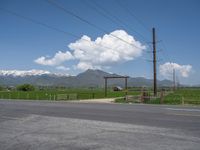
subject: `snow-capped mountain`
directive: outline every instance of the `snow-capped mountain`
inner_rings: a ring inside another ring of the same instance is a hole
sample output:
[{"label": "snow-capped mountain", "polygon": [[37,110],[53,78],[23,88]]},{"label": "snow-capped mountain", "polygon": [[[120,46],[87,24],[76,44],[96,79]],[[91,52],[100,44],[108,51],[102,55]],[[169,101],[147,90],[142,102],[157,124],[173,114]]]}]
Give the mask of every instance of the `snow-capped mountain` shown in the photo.
[{"label": "snow-capped mountain", "polygon": [[12,76],[16,77],[18,76],[22,77],[27,76],[32,76],[39,75],[50,74],[50,73],[49,71],[41,70],[37,70],[33,69],[31,70],[0,70],[0,76]]},{"label": "snow-capped mountain", "polygon": [[[0,85],[8,86],[10,85],[15,86],[15,85],[27,83],[39,86],[55,86],[76,87],[104,87],[104,76],[109,76],[111,75],[120,76],[116,74],[112,74],[99,70],[93,70],[89,69],[84,72],[79,74],[76,76],[70,76],[66,74],[58,74],[52,73],[48,71],[42,70],[27,70],[29,71],[21,70],[0,70]],[[150,79],[146,79],[142,77],[132,78],[131,76],[128,80],[128,86],[140,86],[138,87],[145,86],[152,86],[154,80]],[[107,84],[111,86],[114,85],[119,85],[123,87],[124,85],[124,80],[110,80]],[[162,81],[158,81],[158,85],[161,86],[171,86],[172,82],[168,80],[164,80]]]}]

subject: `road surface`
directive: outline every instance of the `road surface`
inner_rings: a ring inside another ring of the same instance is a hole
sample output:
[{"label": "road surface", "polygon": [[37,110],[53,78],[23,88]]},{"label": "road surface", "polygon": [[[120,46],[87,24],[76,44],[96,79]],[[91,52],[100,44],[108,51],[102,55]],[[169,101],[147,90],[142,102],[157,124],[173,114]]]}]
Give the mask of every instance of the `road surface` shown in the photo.
[{"label": "road surface", "polygon": [[24,101],[0,100],[0,150],[9,150],[13,149],[18,150],[27,149],[31,150],[40,149],[55,150],[53,149],[64,150],[68,149],[71,150],[112,150],[110,149],[119,150],[172,150],[200,150],[200,107],[185,107],[179,106],[131,104],[115,104],[93,103],[77,103],[59,102],[37,101]]}]

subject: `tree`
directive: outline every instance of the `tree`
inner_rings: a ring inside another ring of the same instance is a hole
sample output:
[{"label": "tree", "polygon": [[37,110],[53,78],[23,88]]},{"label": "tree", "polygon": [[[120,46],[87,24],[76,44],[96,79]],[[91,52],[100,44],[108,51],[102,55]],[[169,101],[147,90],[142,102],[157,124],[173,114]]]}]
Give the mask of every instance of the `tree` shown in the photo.
[{"label": "tree", "polygon": [[29,84],[23,84],[18,86],[17,85],[17,90],[22,91],[34,91],[35,89],[35,87],[33,85]]}]

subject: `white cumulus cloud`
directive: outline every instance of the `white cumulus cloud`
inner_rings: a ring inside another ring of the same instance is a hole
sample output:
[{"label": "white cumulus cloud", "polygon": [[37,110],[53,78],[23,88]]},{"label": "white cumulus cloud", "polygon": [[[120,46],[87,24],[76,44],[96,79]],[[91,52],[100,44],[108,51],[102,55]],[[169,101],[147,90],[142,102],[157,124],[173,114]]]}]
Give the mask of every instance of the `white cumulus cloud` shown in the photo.
[{"label": "white cumulus cloud", "polygon": [[[65,62],[74,59],[77,63],[75,68],[80,70],[95,69],[109,68],[113,65],[131,60],[133,60],[138,57],[141,56],[143,51],[146,47],[143,45],[132,36],[123,30],[116,30],[108,34],[106,34],[102,37],[98,37],[94,40],[90,40],[92,39],[90,37],[85,35],[76,41],[68,45],[70,51],[62,52],[61,51],[57,52],[53,58],[50,58],[42,56],[35,60],[35,62],[41,65],[52,66],[57,66],[57,69],[64,70],[66,69],[62,67],[59,67]],[[122,39],[124,40],[119,40]]]},{"label": "white cumulus cloud", "polygon": [[[111,34],[106,34],[102,37],[95,38],[97,39],[93,41],[92,42],[91,38],[85,35],[80,39],[73,43],[70,43],[68,46],[71,50],[75,59],[79,60],[79,63],[77,64],[77,68],[82,70],[91,69],[99,69],[103,67],[108,67],[114,64],[132,60],[142,55],[142,52],[145,48],[145,46],[140,43],[141,42],[135,40],[133,36],[130,35],[123,30],[117,30],[110,33]],[[115,37],[113,37],[113,35],[119,37],[119,39]],[[124,41],[121,40],[120,39],[123,39]]]},{"label": "white cumulus cloud", "polygon": [[72,54],[68,51],[64,52],[58,51],[54,56],[53,58],[48,58],[43,56],[36,59],[35,61],[37,64],[49,66],[55,66],[59,65],[68,60],[74,59],[73,58]]},{"label": "white cumulus cloud", "polygon": [[167,77],[172,76],[173,70],[174,68],[176,72],[177,73],[181,76],[184,77],[188,77],[190,72],[191,72],[192,68],[192,66],[190,65],[182,65],[175,63],[166,62],[166,63],[159,66],[159,71],[162,76]]},{"label": "white cumulus cloud", "polygon": [[56,69],[64,71],[69,71],[70,69],[70,68],[63,66],[57,66]]}]

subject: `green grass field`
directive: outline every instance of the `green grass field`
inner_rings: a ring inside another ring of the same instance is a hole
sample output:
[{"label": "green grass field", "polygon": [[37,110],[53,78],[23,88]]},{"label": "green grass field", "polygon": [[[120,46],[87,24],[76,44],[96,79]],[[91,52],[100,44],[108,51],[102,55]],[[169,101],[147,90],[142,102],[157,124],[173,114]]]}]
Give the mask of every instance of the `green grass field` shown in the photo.
[{"label": "green grass field", "polygon": [[[180,89],[175,90],[177,91],[172,92],[168,92],[168,94],[166,91],[165,97],[164,95],[163,102],[161,103],[166,104],[171,104],[175,105],[182,104],[187,104],[200,105],[200,88],[184,88]],[[158,98],[148,101],[147,102],[147,103],[154,104],[160,104],[161,102],[161,100],[158,96]]]},{"label": "green grass field", "polygon": [[[165,92],[165,95],[162,102],[161,103],[160,92],[158,93],[158,97],[156,98],[150,98],[150,100],[145,101],[145,103],[152,104],[170,104],[174,105],[185,104],[200,105],[200,88],[181,88],[183,89],[178,89],[175,91],[174,92],[172,91]],[[134,99],[129,101],[127,101],[123,98],[119,98],[115,100],[117,101],[115,102],[119,103],[123,103],[136,102]],[[154,94],[151,92],[149,92],[151,96]]]},{"label": "green grass field", "polygon": [[[20,91],[1,91],[0,94],[0,99],[14,99],[35,100],[65,100],[86,99],[92,99],[105,98],[103,89],[64,89],[60,90],[39,90],[26,92]],[[165,96],[163,100],[163,104],[190,104],[199,105],[200,103],[200,88],[182,88],[184,89],[179,89],[174,92],[166,92]],[[107,97],[110,98],[114,98],[121,97],[125,96],[125,91],[114,91],[110,90],[108,90]],[[146,103],[153,104],[160,104],[160,99],[158,95],[158,98],[154,99],[149,100],[151,101],[146,101]],[[141,94],[140,90],[133,90],[128,92],[128,95],[141,95]],[[126,103],[126,102],[123,98],[121,99],[117,99],[116,102],[121,103]]]},{"label": "green grass field", "polygon": [[[67,89],[63,90],[46,90],[38,91],[40,90],[26,92],[22,91],[1,91],[0,94],[0,98],[3,99],[18,99],[43,100],[60,100],[79,99],[83,99],[104,98],[104,90],[102,89],[90,90],[92,89]],[[123,91],[119,91],[115,92],[111,90],[108,90],[107,97],[111,98],[112,97],[121,97],[125,95],[125,92]],[[140,92],[138,91],[131,91],[127,94],[136,95],[140,94]]]},{"label": "green grass field", "polygon": [[198,88],[191,89],[193,88],[189,89],[180,89],[175,91],[175,92],[168,95],[164,98],[164,103],[169,104],[183,104],[181,103],[188,104],[200,104],[200,89]]}]

